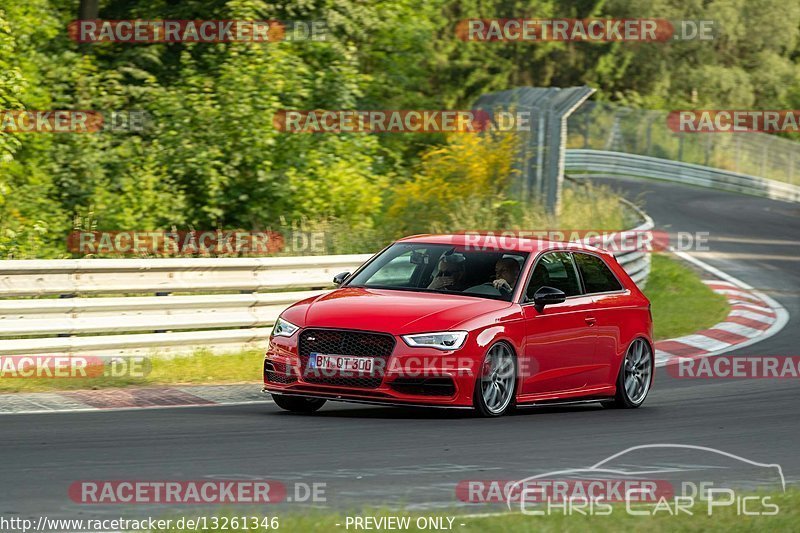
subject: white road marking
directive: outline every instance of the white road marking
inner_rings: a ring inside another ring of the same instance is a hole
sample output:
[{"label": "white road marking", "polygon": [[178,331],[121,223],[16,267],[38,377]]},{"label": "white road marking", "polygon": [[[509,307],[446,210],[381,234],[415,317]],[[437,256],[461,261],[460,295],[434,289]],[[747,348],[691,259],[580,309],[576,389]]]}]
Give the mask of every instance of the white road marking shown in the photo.
[{"label": "white road marking", "polygon": [[746,261],[750,260],[757,261],[800,261],[800,256],[794,255],[762,254],[755,253],[717,252],[694,252],[694,254],[707,258],[716,259],[737,260]]},{"label": "white road marking", "polygon": [[800,241],[769,239],[757,239],[737,237],[714,237],[708,240],[711,242],[730,242],[744,244],[770,245],[783,246],[783,245],[790,246],[800,246]]},{"label": "white road marking", "polygon": [[702,280],[704,284],[711,285],[725,287],[729,287],[733,288],[737,286],[730,282],[729,281],[719,280],[713,279],[715,280]]},{"label": "white road marking", "polygon": [[734,310],[729,313],[729,316],[734,316],[746,318],[755,321],[767,324],[774,322],[775,318],[766,316],[762,314],[751,312],[753,311],[741,310]]},{"label": "white road marking", "polygon": [[[724,322],[714,326],[713,329],[728,331],[728,332],[740,335],[752,339],[761,336],[764,332],[764,330],[760,330],[743,325],[731,322]],[[739,346],[739,344],[734,346]]]},{"label": "white road marking", "polygon": [[727,348],[732,344],[698,334],[693,334],[673,339],[671,340],[685,344],[703,350],[710,352]]},{"label": "white road marking", "polygon": [[[731,305],[734,305],[744,307],[753,311],[761,311],[759,312],[767,311],[771,314],[773,313],[773,309],[770,307],[766,307],[757,305],[747,302],[736,300],[730,300]],[[774,320],[774,317],[768,317]]]},{"label": "white road marking", "polygon": [[715,292],[727,295],[736,296],[746,301],[758,300],[751,294],[753,293],[743,291],[736,289],[715,289]]}]

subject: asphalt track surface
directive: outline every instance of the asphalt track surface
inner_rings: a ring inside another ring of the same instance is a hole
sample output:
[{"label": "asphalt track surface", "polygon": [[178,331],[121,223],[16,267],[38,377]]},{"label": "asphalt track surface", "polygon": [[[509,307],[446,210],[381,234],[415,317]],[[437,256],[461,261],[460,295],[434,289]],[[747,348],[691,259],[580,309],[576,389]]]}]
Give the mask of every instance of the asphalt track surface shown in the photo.
[{"label": "asphalt track surface", "polygon": [[[178,510],[163,506],[88,506],[71,503],[66,488],[77,480],[274,479],[289,483],[326,483],[326,502],[281,504],[280,512],[301,512],[309,506],[342,510],[378,505],[416,510],[455,508],[467,514],[491,510],[485,506],[463,504],[454,496],[457,482],[470,479],[518,479],[559,469],[588,466],[629,447],[642,444],[675,443],[712,447],[759,462],[781,464],[788,485],[800,483],[800,388],[797,380],[678,380],[661,370],[644,408],[624,411],[581,406],[528,409],[500,419],[476,419],[461,411],[403,409],[329,403],[315,416],[297,416],[281,412],[274,404],[8,416],[0,417],[0,516],[96,517],[165,515]],[[644,206],[661,230],[710,232],[711,252],[698,257],[777,299],[791,314],[790,323],[776,336],[733,353],[791,355],[800,353],[800,207],[792,204],[655,181],[602,179]],[[704,469],[704,459],[691,454],[671,458],[650,452],[645,460],[681,471]],[[715,475],[747,481],[737,468],[716,468]]]}]

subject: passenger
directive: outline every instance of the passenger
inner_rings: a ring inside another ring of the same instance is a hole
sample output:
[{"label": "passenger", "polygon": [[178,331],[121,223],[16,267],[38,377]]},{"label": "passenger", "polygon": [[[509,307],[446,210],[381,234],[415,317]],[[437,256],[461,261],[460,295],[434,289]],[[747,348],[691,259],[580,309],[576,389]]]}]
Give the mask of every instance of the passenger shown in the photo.
[{"label": "passenger", "polygon": [[427,289],[441,290],[462,291],[466,288],[465,281],[465,258],[463,254],[455,253],[442,256],[439,262],[437,275],[429,285]]}]

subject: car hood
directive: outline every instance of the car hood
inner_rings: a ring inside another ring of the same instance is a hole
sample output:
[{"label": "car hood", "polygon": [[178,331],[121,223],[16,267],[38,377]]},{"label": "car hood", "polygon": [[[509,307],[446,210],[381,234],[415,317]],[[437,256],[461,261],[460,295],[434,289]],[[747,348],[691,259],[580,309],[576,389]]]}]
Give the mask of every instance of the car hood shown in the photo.
[{"label": "car hood", "polygon": [[511,307],[511,302],[469,296],[381,289],[353,288],[345,287],[324,295],[297,303],[282,314],[287,320],[303,327],[320,327],[379,331],[399,335],[413,333],[449,330],[467,320],[486,313]]}]

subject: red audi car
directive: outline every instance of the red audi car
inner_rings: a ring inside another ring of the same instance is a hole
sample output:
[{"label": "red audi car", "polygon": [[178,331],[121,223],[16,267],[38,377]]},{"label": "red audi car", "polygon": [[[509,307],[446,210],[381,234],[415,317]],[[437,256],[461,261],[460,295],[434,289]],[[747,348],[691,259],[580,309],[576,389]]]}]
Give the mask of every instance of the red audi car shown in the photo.
[{"label": "red audi car", "polygon": [[462,234],[412,236],[393,243],[353,272],[336,275],[337,290],[293,304],[276,320],[264,361],[264,392],[271,393],[277,406],[290,411],[312,413],[329,399],[382,404],[470,408],[484,416],[500,416],[517,406],[580,401],[599,401],[607,406],[633,408],[642,405],[653,383],[654,359],[650,303],[610,253],[585,245],[520,238]]}]

